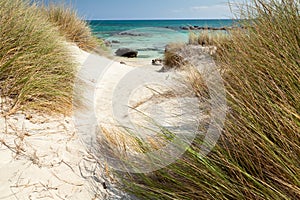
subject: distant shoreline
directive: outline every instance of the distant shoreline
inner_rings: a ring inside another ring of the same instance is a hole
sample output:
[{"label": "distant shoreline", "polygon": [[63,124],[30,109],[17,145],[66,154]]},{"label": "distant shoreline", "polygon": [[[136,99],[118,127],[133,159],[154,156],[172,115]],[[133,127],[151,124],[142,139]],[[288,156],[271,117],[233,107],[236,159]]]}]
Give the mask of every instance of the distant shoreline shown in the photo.
[{"label": "distant shoreline", "polygon": [[187,21],[185,20],[194,21],[239,21],[242,19],[183,19],[179,18],[181,19],[86,19],[84,20],[88,22],[93,21]]}]

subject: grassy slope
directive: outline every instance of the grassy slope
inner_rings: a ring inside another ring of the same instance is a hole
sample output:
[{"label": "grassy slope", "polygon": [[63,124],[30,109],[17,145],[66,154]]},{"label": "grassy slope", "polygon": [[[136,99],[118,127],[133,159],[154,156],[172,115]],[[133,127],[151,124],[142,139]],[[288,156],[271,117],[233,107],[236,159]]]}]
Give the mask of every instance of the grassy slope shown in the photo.
[{"label": "grassy slope", "polygon": [[77,15],[76,11],[71,8],[64,5],[59,5],[51,4],[47,7],[43,7],[43,13],[49,21],[58,27],[59,31],[67,40],[67,41],[75,43],[79,47],[84,50],[91,51],[89,50],[94,50],[101,41],[97,40],[92,34],[90,29],[86,22]]},{"label": "grassy slope", "polygon": [[52,5],[48,8],[43,6],[41,7],[29,3],[29,0],[1,0],[0,5],[0,91],[2,99],[5,99],[1,105],[6,105],[5,114],[13,113],[19,110],[34,110],[50,112],[67,113],[71,112],[73,89],[73,83],[75,76],[76,68],[76,63],[73,62],[71,53],[66,46],[67,42],[73,42],[83,49],[88,50],[92,50],[97,46],[97,42],[86,23],[79,18],[74,11],[66,7]]},{"label": "grassy slope", "polygon": [[63,112],[70,109],[71,105],[72,88],[72,84],[74,76],[74,64],[70,59],[70,53],[65,46],[64,38],[57,34],[57,29],[44,18],[40,14],[37,7],[29,5],[28,1],[17,0],[15,1],[4,0],[0,2],[0,66],[1,96],[9,97],[12,101],[10,103],[9,112],[13,112],[19,109],[34,109]]},{"label": "grassy slope", "polygon": [[252,0],[254,7],[246,7],[243,13],[248,19],[253,19],[247,30],[234,31],[230,42],[220,46],[217,58],[218,63],[222,70],[228,97],[228,103],[230,107],[225,126],[224,132],[218,144],[207,158],[201,159],[196,155],[202,140],[196,140],[193,145],[180,160],[164,169],[155,172],[151,174],[127,174],[124,183],[127,190],[144,199],[300,199],[300,193],[300,93],[300,32],[299,1],[290,1],[286,0],[281,2],[272,0],[268,3],[258,0]]}]

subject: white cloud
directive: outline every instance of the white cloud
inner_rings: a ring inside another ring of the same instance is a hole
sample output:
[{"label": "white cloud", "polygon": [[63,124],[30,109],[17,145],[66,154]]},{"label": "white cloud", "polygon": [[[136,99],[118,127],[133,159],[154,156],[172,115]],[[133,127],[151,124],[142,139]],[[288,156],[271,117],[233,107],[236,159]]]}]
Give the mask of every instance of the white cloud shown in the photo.
[{"label": "white cloud", "polygon": [[222,4],[216,4],[218,5],[206,6],[194,6],[190,8],[191,11],[196,12],[202,11],[211,10],[223,9],[228,7],[228,5]]}]

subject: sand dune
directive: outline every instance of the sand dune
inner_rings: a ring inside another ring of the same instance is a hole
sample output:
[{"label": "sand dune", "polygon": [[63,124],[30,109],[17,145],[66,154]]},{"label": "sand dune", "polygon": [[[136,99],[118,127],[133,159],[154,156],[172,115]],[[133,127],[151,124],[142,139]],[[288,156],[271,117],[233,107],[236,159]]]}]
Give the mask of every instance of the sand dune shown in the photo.
[{"label": "sand dune", "polygon": [[[70,46],[75,58],[79,64],[78,73],[79,82],[76,89],[80,89],[80,99],[84,102],[81,108],[74,108],[74,116],[52,116],[34,113],[28,114],[19,113],[6,117],[0,117],[0,199],[81,199],[119,199],[123,198],[130,199],[127,195],[116,188],[116,180],[105,170],[105,163],[99,163],[99,158],[95,159],[91,153],[96,143],[96,137],[95,124],[110,128],[117,124],[120,120],[124,123],[131,121],[145,123],[139,114],[141,112],[152,113],[165,126],[175,126],[191,117],[177,117],[183,111],[178,108],[178,99],[188,99],[187,104],[192,105],[196,98],[190,98],[165,95],[178,88],[178,80],[179,74],[172,71],[163,73],[159,72],[160,67],[148,65],[142,67],[140,72],[137,67],[120,64],[119,60],[114,61],[104,57],[87,53],[74,46]],[[136,79],[137,89],[130,92],[131,86],[118,90],[120,83],[134,84]],[[123,101],[126,108],[114,109],[116,101]],[[200,119],[191,108],[188,115]],[[170,87],[163,88],[158,84],[165,81]],[[138,86],[146,81],[149,85]],[[128,106],[136,108],[128,110]],[[121,115],[128,112],[128,116]],[[129,100],[126,105],[127,95]],[[165,115],[170,112],[170,116]],[[142,64],[145,65],[145,59]]]}]

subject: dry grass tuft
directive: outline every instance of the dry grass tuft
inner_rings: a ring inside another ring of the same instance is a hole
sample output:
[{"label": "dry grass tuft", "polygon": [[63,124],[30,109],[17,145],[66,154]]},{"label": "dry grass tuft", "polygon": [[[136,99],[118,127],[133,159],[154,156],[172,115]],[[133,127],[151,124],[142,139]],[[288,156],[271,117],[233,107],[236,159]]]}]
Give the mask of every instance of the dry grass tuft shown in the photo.
[{"label": "dry grass tuft", "polygon": [[171,68],[179,68],[187,64],[184,60],[184,58],[180,55],[178,53],[184,46],[186,44],[182,44],[174,43],[173,44],[169,44],[166,48],[164,56],[164,65]]},{"label": "dry grass tuft", "polygon": [[102,46],[102,41],[100,41],[95,37],[93,36],[91,31],[86,21],[82,19],[77,15],[76,11],[69,6],[51,4],[47,7],[44,6],[41,10],[43,10],[43,13],[50,22],[58,27],[60,34],[66,37],[67,41],[73,42],[82,49],[89,51],[94,50],[100,43]]},{"label": "dry grass tuft", "polygon": [[232,31],[236,31],[234,30],[233,30],[230,32],[212,31],[200,31],[198,35],[196,32],[190,32],[189,38],[189,42],[188,43],[193,45],[210,46],[215,46],[217,47],[222,44],[227,43],[230,41],[230,34]]},{"label": "dry grass tuft", "polygon": [[102,152],[107,152],[105,153],[114,157],[121,159],[125,159],[127,156],[127,152],[128,154],[137,153],[144,153],[154,149],[159,149],[165,145],[166,141],[162,135],[154,137],[147,137],[147,139],[143,139],[135,135],[128,130],[124,128],[116,127],[113,128],[111,127],[108,129],[104,127],[100,127],[101,133],[98,138],[98,146]]}]

